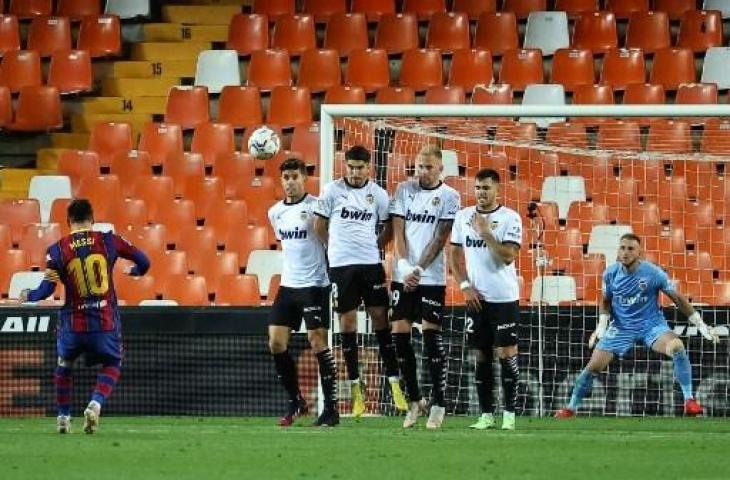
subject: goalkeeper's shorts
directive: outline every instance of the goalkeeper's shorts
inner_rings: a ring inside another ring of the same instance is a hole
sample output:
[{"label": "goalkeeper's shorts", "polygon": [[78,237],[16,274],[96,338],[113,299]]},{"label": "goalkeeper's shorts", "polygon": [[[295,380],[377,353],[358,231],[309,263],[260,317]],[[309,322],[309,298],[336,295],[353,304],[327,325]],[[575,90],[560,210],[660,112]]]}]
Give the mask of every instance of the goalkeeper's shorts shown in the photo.
[{"label": "goalkeeper's shorts", "polygon": [[650,348],[657,340],[663,334],[671,331],[666,321],[636,331],[617,328],[614,324],[610,324],[603,337],[596,346],[595,348],[612,353],[617,356],[622,357],[633,348],[636,343],[640,341],[646,346]]}]

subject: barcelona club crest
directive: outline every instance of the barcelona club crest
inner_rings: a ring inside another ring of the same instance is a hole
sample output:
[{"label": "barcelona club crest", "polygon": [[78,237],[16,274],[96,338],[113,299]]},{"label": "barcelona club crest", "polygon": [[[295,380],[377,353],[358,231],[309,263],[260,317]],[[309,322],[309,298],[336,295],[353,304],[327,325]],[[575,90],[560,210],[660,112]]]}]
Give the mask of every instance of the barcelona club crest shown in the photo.
[{"label": "barcelona club crest", "polygon": [[638,286],[641,291],[645,291],[647,289],[648,285],[647,280],[642,278],[643,279],[639,279],[638,284]]},{"label": "barcelona club crest", "polygon": [[365,198],[368,204],[373,204],[374,202],[374,196],[371,194],[367,194]]}]

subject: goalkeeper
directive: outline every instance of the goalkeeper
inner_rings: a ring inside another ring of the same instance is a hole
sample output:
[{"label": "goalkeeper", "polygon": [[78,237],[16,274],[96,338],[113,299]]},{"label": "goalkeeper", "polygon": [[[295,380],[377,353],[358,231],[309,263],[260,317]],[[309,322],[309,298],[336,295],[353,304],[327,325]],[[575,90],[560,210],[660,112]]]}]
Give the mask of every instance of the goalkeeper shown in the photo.
[{"label": "goalkeeper", "polygon": [[683,343],[667,324],[658,302],[659,292],[664,292],[707,340],[717,344],[718,338],[713,329],[705,324],[700,315],[675,288],[665,272],[657,266],[640,258],[641,252],[640,238],[631,232],[621,236],[618,254],[618,262],[608,267],[603,276],[603,297],[599,310],[599,322],[588,343],[590,349],[596,344],[595,349],[587,365],[577,378],[569,405],[557,411],[554,417],[559,418],[573,417],[583,398],[590,392],[594,378],[607,367],[616,355],[623,357],[637,341],[642,341],[648,348],[672,358],[675,377],[680,385],[684,399],[684,414],[689,417],[703,414],[703,409],[693,396],[691,366]]}]

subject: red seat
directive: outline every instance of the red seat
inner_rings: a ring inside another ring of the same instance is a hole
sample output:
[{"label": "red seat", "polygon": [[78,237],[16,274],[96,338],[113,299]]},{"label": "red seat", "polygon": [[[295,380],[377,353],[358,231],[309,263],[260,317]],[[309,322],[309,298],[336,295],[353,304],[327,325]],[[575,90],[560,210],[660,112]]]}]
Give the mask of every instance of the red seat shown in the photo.
[{"label": "red seat", "polygon": [[155,215],[150,211],[151,222],[152,221],[165,225],[167,235],[166,242],[177,245],[187,229],[196,225],[195,204],[191,200],[181,199],[176,199],[164,204],[159,204]]},{"label": "red seat", "polygon": [[115,202],[122,198],[120,181],[116,175],[111,174],[109,175],[101,175],[94,177],[85,178],[80,182],[78,194],[80,198],[87,198],[92,204],[95,218],[103,219],[108,217],[109,210],[113,204]]},{"label": "red seat", "polygon": [[93,88],[93,77],[91,60],[88,51],[80,50],[72,51],[60,51],[53,54],[50,65],[47,83],[50,86],[57,87],[61,94],[72,94],[83,92],[90,92]]},{"label": "red seat", "polygon": [[248,68],[247,85],[257,87],[263,91],[268,91],[272,89],[276,86],[288,86],[292,84],[292,80],[290,66],[290,57],[287,50],[279,49],[267,49],[252,52],[250,62]]},{"label": "red seat", "polygon": [[649,11],[649,0],[607,0],[605,6],[606,10],[613,12],[617,18],[624,19],[629,18],[633,12]]},{"label": "red seat", "polygon": [[[611,105],[615,103],[613,88],[609,85],[598,85],[580,85],[576,87],[573,93],[573,103],[579,105],[584,104],[601,105]],[[581,123],[592,125],[596,125],[611,120],[605,117],[575,117],[570,119],[572,122]]]},{"label": "red seat", "polygon": [[324,100],[324,103],[329,104],[361,104],[366,103],[366,96],[365,91],[361,86],[337,85],[327,89]]},{"label": "red seat", "polygon": [[714,104],[718,103],[718,88],[716,83],[692,83],[690,84],[680,84],[678,88],[675,100],[675,104]]},{"label": "red seat", "polygon": [[598,138],[598,147],[601,148],[623,150],[632,150],[639,151],[641,147],[640,131],[638,123],[630,121],[615,121],[617,122],[606,123],[600,126]]},{"label": "red seat", "polygon": [[173,179],[174,183],[174,191],[176,196],[183,196],[187,182],[202,182],[205,174],[205,169],[202,155],[196,154],[184,154],[184,155],[173,159],[163,164],[163,173]]},{"label": "red seat", "polygon": [[511,86],[508,84],[492,84],[485,87],[476,86],[473,91],[471,101],[474,104],[512,104],[513,100],[513,94]]},{"label": "red seat", "polygon": [[375,100],[377,104],[403,104],[416,103],[415,92],[411,87],[385,87],[380,89],[376,92],[376,96]]},{"label": "red seat", "polygon": [[174,87],[169,90],[165,114],[165,123],[177,123],[184,129],[190,129],[195,127],[210,120],[208,93],[207,87],[203,86],[194,86],[190,87]]},{"label": "red seat", "polygon": [[239,55],[249,55],[254,51],[267,49],[269,45],[269,35],[268,16],[261,14],[246,14],[240,13],[233,16],[230,22],[227,41],[226,48],[236,50]]},{"label": "red seat", "polygon": [[163,123],[148,122],[144,126],[140,138],[138,149],[150,153],[151,160],[154,165],[161,165],[169,161],[173,161],[183,155],[183,144],[182,131],[179,125]]},{"label": "red seat", "polygon": [[417,49],[419,45],[418,22],[415,14],[407,13],[382,15],[377,25],[374,48],[384,50],[391,54],[401,53],[406,50]]},{"label": "red seat", "polygon": [[321,22],[326,21],[334,15],[341,14],[347,12],[347,6],[348,2],[345,0],[304,0],[303,13],[312,14],[317,22]]},{"label": "red seat", "polygon": [[57,168],[59,175],[66,175],[70,177],[72,185],[72,191],[76,192],[82,178],[100,175],[100,166],[99,157],[97,153],[93,151],[81,150],[64,150],[61,154],[58,163]]},{"label": "red seat", "polygon": [[351,9],[352,12],[358,12],[365,13],[369,21],[376,21],[386,14],[394,14],[396,11],[395,0],[352,0]]},{"label": "red seat", "polygon": [[593,58],[591,51],[587,49],[557,49],[554,54],[553,59],[551,83],[563,84],[566,91],[572,91],[579,86],[586,85],[593,85],[595,81]]},{"label": "red seat", "polygon": [[267,122],[281,126],[283,128],[291,127],[296,125],[312,123],[312,116],[311,95],[308,87],[296,87],[278,86],[273,89],[271,95],[269,109],[267,116]]},{"label": "red seat", "polygon": [[175,243],[176,250],[186,251],[187,255],[187,263],[189,270],[194,272],[200,269],[200,265],[204,262],[203,257],[210,252],[216,252],[218,240],[214,231],[211,227],[193,226],[182,228],[179,237]]},{"label": "red seat", "polygon": [[257,14],[261,14],[269,16],[273,20],[280,16],[294,14],[296,10],[295,0],[253,0],[253,12]]},{"label": "red seat", "polygon": [[245,268],[247,263],[250,252],[254,250],[268,250],[270,245],[268,229],[271,227],[261,225],[257,226],[235,225],[230,227],[224,240],[226,251],[234,252],[237,254],[240,268]]},{"label": "red seat", "polygon": [[601,83],[610,85],[617,90],[624,90],[628,84],[643,84],[646,80],[644,53],[640,50],[634,49],[630,50],[624,49],[611,49],[606,52],[603,61],[601,76]]},{"label": "red seat", "polygon": [[258,283],[258,277],[255,275],[235,275],[226,275],[219,277],[218,287],[215,294],[215,305],[226,306],[232,305],[239,306],[260,306],[261,302]]},{"label": "red seat", "polygon": [[627,28],[626,39],[626,48],[639,48],[648,53],[653,53],[660,49],[666,48],[670,46],[670,39],[669,18],[666,12],[656,11],[636,11],[631,14]]},{"label": "red seat", "polygon": [[209,304],[206,281],[204,277],[197,275],[169,275],[163,286],[163,297],[166,299],[171,299],[175,301],[180,305],[195,306],[205,306]]},{"label": "red seat", "polygon": [[144,176],[152,176],[152,166],[151,157],[148,152],[133,150],[119,153],[112,161],[111,164],[106,166],[110,167],[110,172],[118,176],[120,180],[123,195],[128,196],[132,195],[137,179]]},{"label": "red seat", "polygon": [[[64,198],[57,198],[52,201],[50,216],[50,222],[59,224],[63,235],[67,235],[70,231],[67,221],[67,209],[72,199]],[[75,191],[73,195],[76,195]]]},{"label": "red seat", "polygon": [[435,86],[439,86],[443,84],[443,70],[441,54],[438,50],[432,49],[417,49],[405,51],[402,59],[399,82],[401,86],[405,86],[410,87],[417,91],[422,91]]},{"label": "red seat", "polygon": [[263,123],[263,114],[259,89],[255,87],[237,86],[225,86],[221,92],[219,103],[218,122],[231,124],[236,129],[243,128]]},{"label": "red seat", "polygon": [[19,248],[25,251],[27,255],[29,266],[40,269],[44,269],[46,264],[46,254],[48,247],[59,240],[62,235],[60,225],[53,222],[49,224],[29,224],[25,225],[23,233],[19,243]]},{"label": "red seat", "polygon": [[95,0],[58,0],[56,8],[56,14],[59,16],[63,16],[70,17],[74,22],[88,16],[97,16],[101,14],[101,6],[99,1]]},{"label": "red seat", "polygon": [[590,13],[600,11],[598,0],[556,0],[555,5],[555,11],[565,11],[570,18],[576,18],[585,13]]},{"label": "red seat", "polygon": [[284,49],[288,51],[291,56],[298,56],[303,52],[310,49],[316,48],[316,39],[314,18],[310,15],[292,14],[282,14],[276,19],[271,38],[271,47],[277,49]]},{"label": "red seat", "polygon": [[6,51],[0,64],[0,84],[8,87],[12,93],[18,93],[23,87],[30,86],[39,86],[42,84],[41,71],[41,64],[38,52],[30,50],[19,50],[17,51]]},{"label": "red seat", "polygon": [[440,12],[446,12],[446,0],[403,0],[403,4],[402,9],[404,13],[413,13],[417,15],[420,20],[427,20]]},{"label": "red seat", "polygon": [[511,50],[504,52],[502,59],[502,64],[500,72],[500,83],[509,83],[514,91],[523,91],[527,85],[544,83],[543,67],[542,60],[542,52],[538,49],[520,49],[518,50]]},{"label": "red seat", "polygon": [[686,48],[677,48],[673,47],[664,49],[657,50],[654,57],[654,61],[650,77],[650,82],[660,84],[667,90],[676,90],[680,84],[687,83],[694,83],[696,80],[696,76],[693,50]]},{"label": "red seat", "polygon": [[114,272],[114,284],[118,299],[125,302],[129,306],[139,305],[142,300],[152,300],[156,299],[157,293],[157,284],[154,276],[150,274],[143,276],[132,276],[121,273],[116,273],[120,270]]},{"label": "red seat", "polygon": [[28,49],[38,51],[41,56],[47,57],[58,51],[71,50],[72,41],[69,17],[57,17],[37,16],[32,20],[28,34]]},{"label": "red seat", "polygon": [[452,6],[452,11],[457,12],[465,12],[469,16],[470,20],[477,20],[482,13],[494,13],[497,9],[497,4],[496,0],[454,0]]},{"label": "red seat", "polygon": [[493,70],[492,57],[489,51],[481,49],[466,49],[453,51],[447,84],[451,86],[460,86],[470,92],[476,84],[489,85],[493,82]]},{"label": "red seat", "polygon": [[276,203],[277,199],[275,194],[276,184],[272,178],[264,177],[255,177],[249,181],[238,183],[235,197],[246,201],[248,206],[249,222],[255,225],[268,225],[268,220],[267,213],[269,207]]},{"label": "red seat", "polygon": [[80,50],[88,50],[92,57],[114,56],[121,53],[121,26],[119,17],[115,15],[102,15],[97,17],[87,17],[83,18],[79,29],[77,47]]},{"label": "red seat", "polygon": [[225,199],[213,207],[205,220],[205,226],[212,228],[216,233],[219,244],[224,244],[224,239],[226,238],[228,230],[235,225],[248,225],[248,211],[246,202],[244,200],[230,199]]},{"label": "red seat", "polygon": [[505,51],[519,49],[519,39],[516,15],[511,12],[487,12],[480,15],[477,24],[474,40],[474,47],[489,50],[495,56],[501,56]]},{"label": "red seat", "polygon": [[0,296],[8,296],[10,281],[14,273],[21,271],[27,271],[30,267],[26,252],[22,250],[10,249],[6,250],[0,250]]},{"label": "red seat", "polygon": [[116,231],[124,231],[131,227],[138,227],[147,225],[148,219],[148,214],[146,204],[144,200],[138,199],[125,198],[119,199],[113,204],[109,210],[107,218],[102,220],[107,220],[115,226]]},{"label": "red seat", "polygon": [[313,49],[303,53],[300,60],[300,66],[297,85],[300,87],[307,87],[313,93],[325,91],[332,87],[340,85],[341,81],[340,60],[337,51],[332,49]]},{"label": "red seat", "polygon": [[11,0],[9,12],[14,15],[18,16],[20,18],[30,18],[45,15],[51,15],[52,11],[52,0]]},{"label": "red seat", "polygon": [[294,128],[291,145],[291,150],[301,154],[306,164],[318,167],[319,163],[320,147],[320,127],[318,121],[307,125],[299,125]]},{"label": "red seat", "polygon": [[20,49],[20,36],[18,20],[16,16],[12,15],[0,15],[0,55],[4,55],[7,51],[16,51]]},{"label": "red seat", "polygon": [[166,176],[141,176],[136,178],[131,191],[131,197],[144,200],[148,208],[149,221],[152,223],[162,223],[160,216],[174,199],[174,189],[173,178]]},{"label": "red seat", "polygon": [[227,198],[235,196],[236,184],[239,182],[250,180],[255,176],[255,163],[253,159],[249,154],[239,153],[219,158],[214,166],[213,174],[223,179],[225,186],[225,195]]},{"label": "red seat", "polygon": [[647,141],[646,150],[668,153],[688,153],[692,151],[692,144],[690,126],[689,122],[670,120],[654,121],[650,127]]},{"label": "red seat", "polygon": [[361,13],[347,13],[343,12],[331,15],[327,21],[325,33],[324,44],[325,49],[332,49],[338,52],[338,54],[344,57],[354,50],[365,49],[369,47],[367,24],[367,20],[365,15]]},{"label": "red seat", "polygon": [[614,14],[610,12],[588,12],[580,15],[576,20],[571,44],[573,48],[585,49],[589,49],[595,53],[603,52],[614,49],[618,46],[618,40],[616,18]]},{"label": "red seat", "polygon": [[700,149],[702,153],[716,154],[721,155],[726,155],[730,154],[730,136],[727,134],[730,129],[730,119],[710,118],[705,122]]},{"label": "red seat", "polygon": [[130,123],[108,122],[100,122],[93,125],[89,139],[88,150],[94,151],[98,154],[100,163],[104,165],[110,165],[113,159],[118,155],[133,149],[132,127]]},{"label": "red seat", "polygon": [[390,70],[386,51],[381,49],[367,49],[352,51],[348,59],[345,81],[346,85],[362,87],[367,92],[373,92],[380,88],[388,86],[390,82]]},{"label": "red seat", "polygon": [[444,12],[434,13],[430,18],[426,41],[426,47],[438,49],[448,52],[470,48],[471,44],[469,26],[469,19],[467,14],[463,12]]},{"label": "red seat", "polygon": [[46,86],[27,86],[21,88],[17,104],[14,122],[7,128],[15,131],[34,132],[41,132],[63,128],[63,122],[60,93],[56,87]]},{"label": "red seat", "polygon": [[223,201],[224,197],[224,185],[222,180],[217,177],[205,177],[201,179],[194,177],[189,177],[186,181],[184,188],[183,197],[195,201],[196,215],[198,219],[205,219],[210,213],[212,207]]},{"label": "red seat", "polygon": [[0,252],[4,252],[6,250],[11,249],[13,244],[12,241],[11,230],[9,226],[0,223]]},{"label": "red seat", "polygon": [[546,0],[504,0],[502,10],[506,12],[513,12],[520,19],[524,19],[528,17],[531,12],[543,11],[547,10]]},{"label": "red seat", "polygon": [[691,48],[694,52],[704,52],[709,48],[722,46],[723,32],[722,13],[716,10],[712,11],[692,10],[684,11],[681,21],[677,41],[677,47]]},{"label": "red seat", "polygon": [[12,97],[9,88],[4,86],[0,86],[0,129],[4,128],[12,123],[13,116],[12,105]]},{"label": "red seat", "polygon": [[225,123],[211,123],[209,122],[198,125],[194,133],[191,146],[191,152],[202,154],[205,166],[213,166],[217,163],[218,159],[235,154],[234,132],[232,125]]},{"label": "red seat", "polygon": [[206,280],[209,295],[213,294],[222,286],[222,282],[226,280],[223,276],[235,275],[239,274],[238,257],[235,252],[211,251],[204,253],[195,273],[203,276]]},{"label": "red seat", "polygon": [[135,225],[124,230],[123,236],[134,245],[148,255],[151,261],[150,271],[148,273],[154,276],[160,275],[166,271],[173,274],[178,273],[187,273],[187,267],[178,272],[176,268],[170,268],[174,264],[166,259],[160,259],[166,251],[167,235],[167,228],[161,224],[148,225],[144,224],[142,225]]},{"label": "red seat", "polygon": [[463,87],[459,86],[437,86],[435,87],[430,87],[426,92],[424,100],[426,104],[463,104],[467,101]]},{"label": "red seat", "polygon": [[665,103],[665,92],[663,86],[654,84],[642,83],[640,84],[631,84],[627,85],[624,93],[623,100],[623,104],[661,104]]},{"label": "red seat", "polygon": [[697,5],[696,0],[654,0],[654,10],[667,12],[669,15],[671,20],[679,20],[684,12],[696,9]]}]

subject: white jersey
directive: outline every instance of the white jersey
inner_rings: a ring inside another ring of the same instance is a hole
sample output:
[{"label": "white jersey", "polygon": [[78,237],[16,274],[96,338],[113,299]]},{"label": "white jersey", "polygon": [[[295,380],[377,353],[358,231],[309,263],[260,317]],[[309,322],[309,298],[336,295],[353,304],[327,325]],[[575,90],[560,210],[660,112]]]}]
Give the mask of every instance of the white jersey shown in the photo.
[{"label": "white jersey", "polygon": [[297,288],[317,286],[321,287],[329,285],[326,266],[325,248],[314,231],[314,209],[317,203],[317,198],[307,194],[298,202],[289,204],[284,201],[279,201],[268,210],[268,217],[277,239],[281,242],[283,254],[283,263],[281,281],[282,286]]},{"label": "white jersey", "polygon": [[[519,300],[519,285],[515,262],[506,264],[487,247],[486,243],[476,232],[471,225],[472,216],[476,213],[476,206],[470,206],[459,211],[454,222],[451,243],[464,248],[468,279],[485,301],[499,303],[511,302]],[[522,240],[522,223],[519,214],[511,209],[500,205],[489,213],[480,213],[490,225],[494,238],[501,243],[511,243],[521,246]]]},{"label": "white jersey", "polygon": [[343,179],[338,179],[325,186],[324,191],[319,200],[314,213],[329,220],[328,256],[330,267],[337,267],[351,265],[366,265],[377,264],[381,262],[377,241],[376,225],[388,219],[388,195],[385,190],[372,181],[368,181],[361,187],[353,187]]},{"label": "white jersey", "polygon": [[[410,264],[415,266],[427,246],[435,235],[438,222],[442,220],[453,220],[460,207],[460,198],[457,191],[444,183],[429,189],[421,187],[417,180],[411,180],[399,184],[391,204],[390,215],[404,218],[405,228],[405,237],[408,254],[407,260]],[[446,286],[446,270],[444,253],[442,249],[431,264],[427,266],[421,276],[420,284]],[[404,281],[395,262],[393,272],[393,280],[400,282]]]}]

